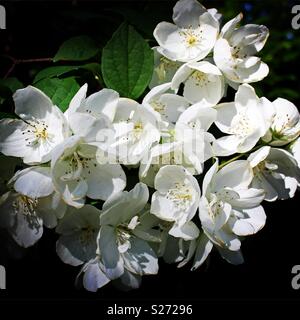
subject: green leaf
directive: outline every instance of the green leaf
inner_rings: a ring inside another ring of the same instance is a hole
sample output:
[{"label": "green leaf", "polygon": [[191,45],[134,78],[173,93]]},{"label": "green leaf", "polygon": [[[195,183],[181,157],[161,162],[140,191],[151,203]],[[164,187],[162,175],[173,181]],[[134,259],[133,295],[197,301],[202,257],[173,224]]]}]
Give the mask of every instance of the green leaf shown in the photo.
[{"label": "green leaf", "polygon": [[1,87],[5,87],[11,91],[11,93],[13,93],[17,90],[24,87],[23,86],[23,85],[17,78],[13,77],[9,77],[11,78],[4,79],[0,79],[0,85]]},{"label": "green leaf", "polygon": [[136,99],[142,95],[151,80],[153,69],[153,52],[146,41],[136,32],[134,28],[126,23],[123,23],[114,34],[103,50],[102,57],[102,72],[104,81],[106,86],[119,92],[121,96]]},{"label": "green leaf", "polygon": [[5,79],[0,79],[0,104],[2,104],[9,98],[10,98],[15,91],[21,88],[23,88],[23,84],[16,78],[12,77]]},{"label": "green leaf", "polygon": [[72,98],[76,94],[80,87],[74,78],[66,78],[62,79],[56,78],[45,78],[34,85],[44,92],[51,99],[53,103],[59,107],[63,112],[66,111]]},{"label": "green leaf", "polygon": [[87,60],[95,56],[99,51],[99,49],[94,40],[87,36],[78,36],[70,39],[64,42],[60,47],[53,60],[55,62],[63,60],[74,61],[82,61]]},{"label": "green leaf", "polygon": [[44,69],[37,73],[33,81],[33,83],[35,83],[45,78],[50,78],[59,77],[67,73],[81,69],[84,69],[89,71],[98,76],[100,75],[101,71],[100,65],[96,63],[88,63],[90,64],[86,64],[79,66],[55,66]]}]

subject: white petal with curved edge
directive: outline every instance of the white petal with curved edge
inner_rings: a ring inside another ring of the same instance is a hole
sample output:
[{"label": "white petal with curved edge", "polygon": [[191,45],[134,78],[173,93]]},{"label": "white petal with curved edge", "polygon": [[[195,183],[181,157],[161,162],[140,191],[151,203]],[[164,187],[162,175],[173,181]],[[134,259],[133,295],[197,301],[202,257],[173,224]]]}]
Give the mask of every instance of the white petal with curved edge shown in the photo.
[{"label": "white petal with curved edge", "polygon": [[177,216],[180,214],[180,211],[175,207],[173,202],[160,194],[156,191],[152,196],[151,206],[150,213],[163,220],[168,221],[176,221]]},{"label": "white petal with curved edge", "polygon": [[106,164],[95,166],[95,164],[91,164],[88,168],[83,168],[83,174],[85,175],[88,186],[87,195],[89,197],[92,199],[96,199],[107,200],[111,196],[121,191],[125,188],[126,184],[126,176],[121,166],[117,164]]},{"label": "white petal with curved edge", "polygon": [[201,15],[207,11],[204,6],[201,5],[198,1],[194,0],[178,0],[173,9],[173,20],[175,24],[183,28],[187,28],[191,26],[193,27],[197,27],[199,23],[199,19],[200,15]]},{"label": "white petal with curved edge", "polygon": [[40,120],[46,119],[46,118],[51,111],[53,105],[49,97],[45,95],[42,91],[32,86],[25,87],[27,88],[17,90],[13,96],[13,98],[15,105],[15,113],[20,116],[23,120],[31,120],[33,117]]},{"label": "white petal with curved edge", "polygon": [[136,289],[140,287],[141,283],[141,276],[134,274],[129,271],[125,269],[124,268],[124,272],[119,279],[118,278],[115,284],[116,284],[116,286],[125,291],[131,290],[132,289]]},{"label": "white petal with curved edge", "polygon": [[77,209],[72,207],[68,207],[67,213],[64,217],[59,223],[56,229],[56,232],[63,235],[71,235],[74,231],[78,231],[82,229],[86,229],[90,227],[97,228],[99,229],[100,225],[99,224],[100,210],[95,207],[91,205],[87,204],[83,208]]},{"label": "white petal with curved edge", "polygon": [[214,164],[213,164],[206,174],[203,181],[202,188],[202,192],[204,196],[208,194],[210,191],[210,185],[213,180],[214,177],[218,170],[218,168],[219,162],[217,158]]},{"label": "white petal with curved edge", "polygon": [[64,263],[76,266],[88,261],[94,257],[97,247],[96,238],[97,240],[97,232],[93,232],[93,236],[89,235],[88,242],[83,240],[84,235],[82,231],[79,230],[69,235],[62,235],[58,240],[56,246],[56,250],[58,255]]},{"label": "white petal with curved edge", "polygon": [[23,171],[18,171],[12,179],[15,181],[14,186],[15,190],[20,193],[29,197],[34,198],[39,198],[48,196],[54,191],[54,187],[52,183],[52,178],[50,172],[50,167],[32,167],[22,170]]},{"label": "white petal with curved edge", "polygon": [[253,87],[247,84],[244,84],[240,85],[237,92],[236,91],[235,99],[235,103],[237,110],[239,110],[243,108],[251,108],[252,106],[257,104],[258,100],[258,98]]},{"label": "white petal with curved edge", "polygon": [[143,99],[142,104],[146,103],[150,103],[152,99],[158,96],[159,96],[164,93],[168,92],[171,87],[171,83],[169,81],[168,83],[164,83],[160,85],[158,85],[154,87],[147,93]]},{"label": "white petal with curved edge", "polygon": [[216,110],[201,103],[198,103],[191,106],[182,113],[178,119],[177,123],[193,124],[197,125],[200,124],[201,128],[203,131],[207,131],[216,119],[217,115],[217,111]]},{"label": "white petal with curved edge", "polygon": [[238,192],[239,198],[237,198],[230,200],[230,204],[235,208],[247,209],[250,208],[256,207],[264,200],[265,196],[265,192],[262,188],[260,189],[250,188],[248,189],[242,189],[238,190]]},{"label": "white petal with curved edge", "polygon": [[245,209],[243,210],[244,218],[233,220],[231,226],[232,230],[236,235],[240,236],[244,236],[251,235],[256,233],[264,227],[266,220],[266,216],[264,210],[262,206],[260,206],[250,209]]},{"label": "white petal with curved edge", "polygon": [[110,282],[110,280],[103,272],[100,268],[98,263],[97,261],[93,263],[89,263],[87,264],[89,265],[85,266],[85,269],[83,277],[83,285],[85,289],[92,292],[96,292],[99,288],[101,288]]},{"label": "white petal with curved edge", "polygon": [[135,216],[140,213],[145,206],[147,202],[149,197],[149,193],[148,188],[144,183],[137,183],[135,187],[129,192],[125,191],[116,194],[107,200],[103,205],[103,211],[100,218],[100,225],[112,225],[116,226],[122,223],[128,222]]},{"label": "white petal with curved edge", "polygon": [[215,122],[216,126],[223,132],[229,134],[231,133],[231,124],[233,119],[236,115],[237,114],[237,110],[234,102],[230,102],[232,103],[223,103],[216,106],[217,116],[217,118]]},{"label": "white petal with curved edge", "polygon": [[250,164],[247,160],[237,160],[228,164],[219,171],[216,175],[214,181],[214,187],[216,191],[226,187],[238,190],[239,189],[247,188],[251,182],[253,178],[253,173]]},{"label": "white petal with curved edge", "polygon": [[30,157],[31,147],[28,146],[25,140],[25,136],[21,133],[27,129],[28,125],[21,120],[15,119],[2,119],[0,122],[0,150],[4,155],[24,158],[25,156]]},{"label": "white petal with curved edge", "polygon": [[124,262],[126,269],[131,272],[139,275],[148,274],[158,274],[158,263],[157,258],[153,250],[146,241],[133,237],[130,241],[131,245],[127,252],[123,254]]},{"label": "white petal with curved edge", "polygon": [[60,187],[62,193],[62,197],[67,204],[71,206],[73,206],[77,208],[81,208],[84,205],[85,201],[85,197],[87,193],[88,188],[88,184],[83,180],[78,181],[80,182],[74,181],[69,182],[62,187]]},{"label": "white petal with curved edge", "polygon": [[48,228],[55,228],[57,225],[58,219],[64,218],[63,217],[67,209],[67,205],[62,199],[60,194],[56,192],[51,195],[47,197],[41,198],[40,199],[39,197],[37,210],[39,215],[42,219],[43,221],[43,225],[47,227]]},{"label": "white petal with curved edge", "polygon": [[178,95],[166,93],[167,94],[163,94],[160,98],[160,102],[165,106],[165,109],[162,116],[163,119],[169,122],[175,123],[183,112],[189,108],[190,104],[185,98]]},{"label": "white petal with curved edge", "polygon": [[87,84],[84,84],[78,91],[74,96],[71,101],[68,108],[65,112],[64,114],[67,119],[69,119],[69,116],[73,113],[77,111],[84,102],[86,97],[88,86]]},{"label": "white petal with curved edge", "polygon": [[216,139],[213,143],[213,152],[215,156],[228,156],[238,152],[239,147],[241,144],[243,140],[239,137],[235,135],[228,135],[230,136],[226,136]]},{"label": "white petal with curved edge", "polygon": [[[83,109],[89,110],[89,113],[98,118],[98,117],[102,117],[103,115],[107,116],[110,121],[113,121],[115,115],[118,102],[119,98],[119,95],[115,90],[105,88],[89,96],[86,100]],[[81,110],[84,111],[86,110]]]},{"label": "white petal with curved edge", "polygon": [[243,16],[242,12],[241,14],[240,12],[236,17],[227,22],[223,27],[220,33],[220,37],[229,38],[239,22],[242,20]]},{"label": "white petal with curved edge", "polygon": [[169,234],[175,237],[184,239],[185,241],[196,239],[199,235],[199,230],[195,223],[191,222],[193,221],[189,221],[182,225],[179,225],[175,223],[169,231]]},{"label": "white petal with curved edge", "polygon": [[239,265],[244,263],[244,259],[241,251],[239,250],[235,251],[231,251],[227,249],[224,249],[219,247],[217,248],[219,252],[223,259],[224,259],[228,262],[234,265]]},{"label": "white petal with curved edge", "polygon": [[167,193],[169,189],[174,188],[176,183],[185,181],[187,175],[191,176],[185,168],[181,166],[171,165],[166,165],[160,169],[155,178],[155,189],[159,191],[161,193]]},{"label": "white petal with curved edge", "polygon": [[25,248],[27,248],[35,244],[42,236],[43,232],[42,219],[36,216],[29,217],[24,214],[17,214],[15,218],[15,224],[13,228],[9,229],[9,231],[16,242],[21,246]]},{"label": "white petal with curved edge", "polygon": [[112,280],[117,278],[121,276],[124,272],[124,264],[123,260],[120,255],[117,245],[117,237],[116,232],[114,227],[108,226],[102,226],[99,233],[98,240],[98,246],[102,262],[105,268],[104,272],[107,277]]},{"label": "white petal with curved edge", "polygon": [[159,45],[164,49],[170,52],[172,56],[172,57],[165,55],[172,60],[181,60],[180,57],[184,54],[185,48],[181,41],[182,39],[180,35],[180,29],[175,25],[171,23],[165,22],[160,22],[156,27],[153,33],[154,36]]},{"label": "white petal with curved edge", "polygon": [[262,147],[256,151],[250,154],[247,160],[249,161],[252,168],[256,167],[258,165],[267,158],[270,152],[271,148],[270,146],[265,146],[263,147]]},{"label": "white petal with curved edge", "polygon": [[197,244],[197,248],[195,254],[193,265],[191,269],[193,271],[200,267],[205,261],[210,253],[213,247],[213,245],[212,243],[203,232],[198,239]]}]

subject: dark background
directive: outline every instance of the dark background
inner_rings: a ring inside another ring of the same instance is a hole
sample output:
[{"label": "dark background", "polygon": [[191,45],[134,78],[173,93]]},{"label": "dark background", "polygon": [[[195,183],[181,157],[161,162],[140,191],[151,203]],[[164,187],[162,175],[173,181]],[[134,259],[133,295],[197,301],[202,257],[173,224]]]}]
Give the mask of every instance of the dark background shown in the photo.
[{"label": "dark background", "polygon": [[[60,301],[64,302],[99,301],[108,304],[115,302],[169,301],[190,303],[213,302],[291,302],[300,302],[300,290],[293,290],[291,286],[291,270],[294,265],[300,264],[300,233],[299,192],[294,199],[263,204],[268,217],[266,226],[262,231],[244,241],[242,247],[246,264],[234,267],[223,260],[214,251],[206,264],[195,272],[190,272],[188,268],[178,269],[172,265],[161,263],[158,276],[144,276],[140,289],[124,293],[109,285],[94,293],[75,288],[74,281],[79,269],[63,264],[55,253],[56,235],[47,229],[43,238],[33,247],[27,250],[17,250],[11,242],[8,246],[4,231],[0,236],[0,263],[6,267],[7,275],[7,290],[0,290],[0,301],[12,302],[17,301]],[[5,55],[20,59],[53,57],[62,42],[73,36],[86,34],[94,38],[100,46],[104,45],[125,17],[153,45],[152,31],[157,23],[164,20],[171,21],[172,9],[174,1],[72,1],[55,1],[51,2],[37,1],[2,1],[7,11],[7,30],[0,30],[1,63],[0,76],[4,77],[11,65],[11,61]],[[296,31],[291,28],[291,8],[297,1],[207,1],[202,2],[207,8],[216,7],[224,16],[224,20],[228,21],[241,11],[244,13],[244,23],[255,23],[264,24],[270,28],[270,37],[261,55],[270,68],[269,77],[255,85],[259,95],[263,95],[272,100],[279,96],[289,99],[299,106],[300,98],[299,70],[300,44],[300,30]],[[19,64],[10,75],[18,78],[25,86],[31,83],[34,76],[41,69],[51,65],[46,63]]]}]

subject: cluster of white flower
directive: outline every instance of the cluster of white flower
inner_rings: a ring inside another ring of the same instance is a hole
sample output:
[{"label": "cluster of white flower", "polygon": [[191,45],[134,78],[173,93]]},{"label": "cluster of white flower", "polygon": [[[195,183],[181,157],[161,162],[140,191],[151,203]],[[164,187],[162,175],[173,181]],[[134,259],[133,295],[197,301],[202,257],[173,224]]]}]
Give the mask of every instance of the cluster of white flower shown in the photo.
[{"label": "cluster of white flower", "polygon": [[[300,119],[298,109],[290,102],[281,98],[271,102],[266,98],[258,98],[250,83],[262,80],[268,73],[268,66],[255,55],[263,48],[269,33],[266,27],[253,24],[237,27],[242,18],[240,14],[220,28],[221,15],[214,9],[207,10],[195,0],[179,0],[173,9],[173,23],[160,22],[154,30],[154,36],[160,46],[154,48],[155,66],[149,92],[140,103],[120,96],[115,90],[104,89],[87,97],[87,85],[83,86],[73,98],[66,112],[62,113],[45,94],[31,86],[17,91],[14,96],[16,119],[5,119],[0,121],[0,149],[3,174],[13,176],[1,190],[9,190],[0,197],[0,227],[6,229],[20,246],[29,247],[36,243],[43,235],[43,227],[54,228],[59,235],[56,247],[57,253],[63,262],[75,266],[83,265],[80,274],[85,289],[95,291],[111,281],[124,288],[138,288],[143,274],[156,274],[158,270],[158,257],[182,267],[191,261],[191,269],[195,270],[205,261],[213,248],[217,249],[223,258],[234,264],[242,263],[241,242],[246,236],[255,234],[265,225],[266,215],[261,204],[263,200],[271,201],[293,197],[300,183]],[[124,191],[126,184],[125,168],[138,168],[139,181],[131,191]],[[237,90],[234,102],[219,103],[225,95],[228,85]],[[21,158],[20,170],[15,173],[13,157]],[[216,138],[208,131],[214,125],[221,138]],[[92,205],[94,200],[103,206],[101,210]]]}]

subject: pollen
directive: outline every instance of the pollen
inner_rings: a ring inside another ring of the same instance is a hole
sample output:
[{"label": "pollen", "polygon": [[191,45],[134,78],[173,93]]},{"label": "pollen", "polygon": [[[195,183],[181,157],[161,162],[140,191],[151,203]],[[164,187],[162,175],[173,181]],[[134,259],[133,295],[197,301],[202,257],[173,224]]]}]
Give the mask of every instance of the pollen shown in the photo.
[{"label": "pollen", "polygon": [[143,129],[143,124],[140,122],[136,122],[134,125],[134,130],[137,131],[138,131]]},{"label": "pollen", "polygon": [[198,39],[193,35],[188,35],[186,39],[186,43],[187,42],[189,46],[193,46],[197,43]]},{"label": "pollen", "polygon": [[167,194],[167,199],[171,200],[175,205],[177,207],[180,209],[185,210],[189,208],[193,199],[193,192],[191,188],[191,187],[184,183],[175,183],[175,188],[169,189],[168,193]]},{"label": "pollen", "polygon": [[46,128],[43,127],[41,128],[36,129],[35,134],[36,138],[38,139],[42,139],[46,140],[48,137],[48,133],[46,129]]},{"label": "pollen", "polygon": [[162,103],[158,101],[152,101],[150,104],[155,111],[161,113],[159,114],[164,114],[165,108],[166,107],[165,104]]},{"label": "pollen", "polygon": [[196,70],[197,71],[194,71],[190,77],[192,79],[195,81],[195,85],[201,87],[208,85],[209,81],[210,82],[206,74],[200,71]]}]

